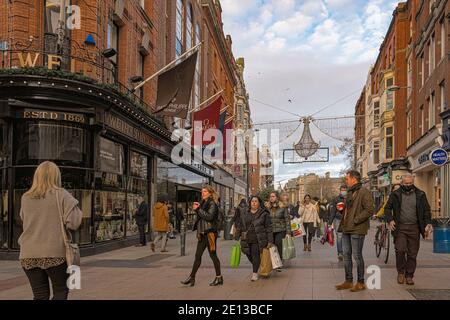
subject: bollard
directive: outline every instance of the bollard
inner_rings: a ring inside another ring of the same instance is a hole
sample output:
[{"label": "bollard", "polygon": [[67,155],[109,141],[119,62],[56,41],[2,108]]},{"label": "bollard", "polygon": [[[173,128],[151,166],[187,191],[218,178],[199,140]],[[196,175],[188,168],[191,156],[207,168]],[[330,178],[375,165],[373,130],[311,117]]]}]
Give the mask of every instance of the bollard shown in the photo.
[{"label": "bollard", "polygon": [[180,231],[181,251],[181,256],[185,256],[186,237],[186,223],[184,219],[183,221],[181,221]]}]

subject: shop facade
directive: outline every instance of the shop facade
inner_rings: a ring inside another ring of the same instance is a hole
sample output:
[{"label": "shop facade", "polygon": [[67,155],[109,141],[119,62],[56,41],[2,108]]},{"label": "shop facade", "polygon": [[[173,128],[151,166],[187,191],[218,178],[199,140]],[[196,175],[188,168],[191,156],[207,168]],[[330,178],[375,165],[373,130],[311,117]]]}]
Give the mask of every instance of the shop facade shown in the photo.
[{"label": "shop facade", "polygon": [[[442,202],[442,218],[450,218],[450,162],[446,162],[448,163],[441,168],[441,173],[442,197],[443,201]],[[446,109],[441,115],[442,120],[443,124],[443,134],[442,134],[444,142],[443,148],[450,154],[450,109]]]},{"label": "shop facade", "polygon": [[431,208],[432,218],[435,219],[442,217],[443,213],[442,204],[448,202],[448,198],[443,202],[442,177],[443,173],[445,173],[445,167],[439,167],[434,165],[431,161],[430,154],[436,149],[441,147],[440,142],[442,130],[442,126],[440,123],[432,129],[420,139],[408,148],[408,155],[411,166],[411,170],[415,177],[415,185],[426,193],[429,204]]},{"label": "shop facade", "polygon": [[137,198],[141,194],[151,205],[155,188],[155,159],[159,157],[169,160],[173,144],[170,139],[170,133],[163,128],[162,124],[117,92],[91,84],[67,79],[17,74],[13,75],[0,75],[0,122],[1,166],[0,175],[2,199],[0,236],[2,252],[16,252],[19,248],[17,241],[22,231],[22,224],[19,216],[21,196],[31,187],[34,172],[39,163],[47,160],[54,161],[61,169],[63,186],[78,199],[83,215],[81,228],[73,234],[75,239],[83,248],[99,247],[108,244],[137,239],[138,231],[133,212],[138,207]]},{"label": "shop facade", "polygon": [[226,214],[234,203],[234,194],[235,180],[233,176],[221,168],[217,168],[214,172],[213,184],[212,185],[218,194],[220,198],[220,204]]},{"label": "shop facade", "polygon": [[201,202],[201,190],[204,185],[211,184],[213,177],[214,169],[203,164],[191,165],[185,165],[179,166],[158,157],[156,159],[157,194],[154,201],[167,201],[173,205],[173,207],[181,210],[186,220],[186,226],[188,230],[192,230],[196,215],[192,208],[194,202]]}]

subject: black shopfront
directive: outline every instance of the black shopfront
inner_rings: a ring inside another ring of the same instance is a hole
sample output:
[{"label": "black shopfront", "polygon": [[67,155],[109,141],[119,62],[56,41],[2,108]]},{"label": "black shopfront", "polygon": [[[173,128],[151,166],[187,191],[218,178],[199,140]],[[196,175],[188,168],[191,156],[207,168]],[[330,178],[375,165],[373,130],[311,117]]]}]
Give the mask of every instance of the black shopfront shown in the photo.
[{"label": "black shopfront", "polygon": [[21,221],[19,216],[21,195],[31,186],[34,171],[39,163],[47,160],[54,161],[61,169],[63,186],[78,199],[83,213],[82,225],[74,235],[77,242],[83,246],[85,252],[97,252],[136,241],[138,232],[133,214],[137,206],[138,195],[143,195],[148,203],[152,203],[152,191],[155,181],[154,159],[160,158],[170,162],[170,154],[173,144],[170,140],[170,135],[160,123],[124,97],[110,90],[93,85],[71,80],[21,75],[10,76],[0,75],[0,180],[1,184],[0,227],[0,255],[16,254],[19,248],[17,241],[22,231]]}]

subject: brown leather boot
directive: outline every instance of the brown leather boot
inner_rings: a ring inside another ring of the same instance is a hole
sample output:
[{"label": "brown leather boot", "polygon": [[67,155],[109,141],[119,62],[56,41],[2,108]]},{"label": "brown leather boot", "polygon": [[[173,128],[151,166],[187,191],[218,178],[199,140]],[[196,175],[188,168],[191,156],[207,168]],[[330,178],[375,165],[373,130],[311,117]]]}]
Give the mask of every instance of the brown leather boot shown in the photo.
[{"label": "brown leather boot", "polygon": [[406,279],[406,283],[407,285],[411,285],[411,286],[415,284],[412,278],[408,277]]},{"label": "brown leather boot", "polygon": [[304,244],[304,251],[306,252],[308,249],[308,245],[306,244]]},{"label": "brown leather boot", "polygon": [[401,273],[399,273],[398,276],[397,280],[398,284],[404,284],[405,282],[405,274]]},{"label": "brown leather boot", "polygon": [[352,289],[353,287],[353,282],[347,281],[346,281],[343,283],[335,286],[337,290],[345,290]]},{"label": "brown leather boot", "polygon": [[353,292],[358,292],[362,291],[366,289],[366,287],[364,283],[357,282],[350,291]]},{"label": "brown leather boot", "polygon": [[308,252],[311,252],[312,251],[311,244],[309,244],[308,247]]}]

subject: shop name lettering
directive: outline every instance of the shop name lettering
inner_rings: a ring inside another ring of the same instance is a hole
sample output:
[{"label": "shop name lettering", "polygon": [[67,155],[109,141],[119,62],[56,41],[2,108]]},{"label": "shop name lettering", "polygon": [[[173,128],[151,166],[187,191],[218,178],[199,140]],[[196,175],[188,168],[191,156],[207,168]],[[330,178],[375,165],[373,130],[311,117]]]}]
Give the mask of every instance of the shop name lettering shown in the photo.
[{"label": "shop name lettering", "polygon": [[124,134],[130,137],[135,139],[141,143],[161,148],[160,143],[155,139],[149,135],[134,127],[120,119],[109,115],[106,119],[107,125],[114,129],[119,131]]},{"label": "shop name lettering", "polygon": [[[34,53],[33,57],[31,53],[26,53],[26,54],[25,58],[23,52],[18,52],[20,53],[17,53],[19,60],[20,66],[23,68],[35,68],[41,54],[39,53]],[[62,57],[57,55],[48,54],[47,57],[47,68],[51,70],[52,70],[56,67],[60,67],[61,65]],[[71,72],[75,72],[76,70],[75,65],[76,61],[75,59],[71,59]]]},{"label": "shop name lettering", "polygon": [[67,121],[81,123],[85,123],[85,117],[82,115],[67,113],[63,113],[44,111],[24,111],[23,114],[23,118],[28,119],[37,119],[54,120]]}]

